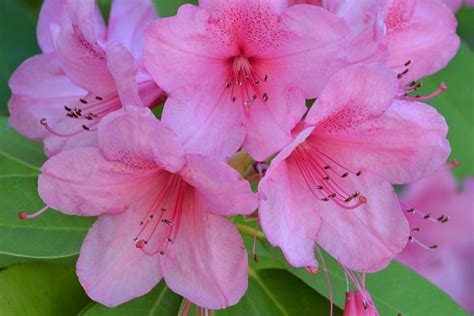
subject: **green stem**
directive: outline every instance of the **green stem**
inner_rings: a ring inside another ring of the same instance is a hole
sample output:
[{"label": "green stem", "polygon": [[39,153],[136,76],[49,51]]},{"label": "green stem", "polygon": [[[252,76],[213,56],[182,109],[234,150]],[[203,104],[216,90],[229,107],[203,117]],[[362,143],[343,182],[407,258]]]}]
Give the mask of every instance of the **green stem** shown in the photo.
[{"label": "green stem", "polygon": [[[236,225],[238,230],[243,234],[252,237],[255,235],[255,229],[251,227],[245,225],[239,224],[234,224]],[[257,238],[260,239],[265,239],[265,237],[264,233],[259,230],[258,230],[256,234]]]}]

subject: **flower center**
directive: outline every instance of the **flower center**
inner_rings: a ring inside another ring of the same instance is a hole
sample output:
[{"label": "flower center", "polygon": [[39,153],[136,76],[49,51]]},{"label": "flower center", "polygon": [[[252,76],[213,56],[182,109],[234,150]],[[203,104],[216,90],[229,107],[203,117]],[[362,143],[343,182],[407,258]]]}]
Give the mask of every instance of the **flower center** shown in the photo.
[{"label": "flower center", "polygon": [[143,250],[146,254],[151,256],[158,254],[164,255],[169,245],[175,241],[179,230],[184,201],[186,196],[192,193],[189,191],[190,187],[177,175],[170,175],[166,185],[162,187],[161,191],[157,195],[148,211],[139,223],[139,230],[134,239],[136,247]]},{"label": "flower center", "polygon": [[359,176],[363,173],[360,171],[353,171],[339,163],[315,147],[310,142],[306,141],[296,148],[293,155],[291,161],[302,176],[308,188],[313,195],[321,201],[326,202],[332,201],[344,209],[354,209],[367,202],[367,198],[358,191],[353,189],[353,184],[349,182],[347,178],[351,176]]},{"label": "flower center", "polygon": [[251,106],[252,103],[259,99],[263,102],[268,101],[269,97],[268,92],[266,92],[266,84],[269,78],[268,75],[260,75],[255,66],[255,62],[253,63],[246,57],[240,55],[233,58],[229,74],[225,84],[226,88],[230,90],[230,96],[233,103],[240,99],[244,108],[245,109]]}]

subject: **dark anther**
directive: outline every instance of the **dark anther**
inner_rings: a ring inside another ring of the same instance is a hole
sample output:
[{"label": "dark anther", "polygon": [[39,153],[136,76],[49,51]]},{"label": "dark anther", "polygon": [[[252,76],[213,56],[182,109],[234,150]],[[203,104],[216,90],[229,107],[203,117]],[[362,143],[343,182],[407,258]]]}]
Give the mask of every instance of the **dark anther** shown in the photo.
[{"label": "dark anther", "polygon": [[417,83],[415,80],[413,81],[408,85],[411,87],[415,86]]},{"label": "dark anther", "polygon": [[140,225],[143,225],[145,223],[142,221],[141,220]]},{"label": "dark anther", "polygon": [[340,176],[343,178],[344,178],[348,176],[349,174],[350,173],[346,172]]},{"label": "dark anther", "polygon": [[351,196],[347,198],[343,201],[346,203],[347,203],[351,201],[352,201],[353,197],[354,196]]},{"label": "dark anther", "polygon": [[266,75],[264,77],[264,81],[267,82],[269,77],[270,76]]},{"label": "dark anther", "polygon": [[408,67],[407,69],[406,69],[400,74],[404,75],[408,73],[409,71]]},{"label": "dark anther", "polygon": [[413,228],[412,231],[419,232],[422,230],[420,227],[415,227],[417,228]]},{"label": "dark anther", "polygon": [[232,98],[232,102],[235,102],[237,98],[234,96]]},{"label": "dark anther", "polygon": [[327,165],[325,166],[324,167],[325,170],[327,170],[332,168],[328,165]]},{"label": "dark anther", "polygon": [[356,174],[356,176],[360,176],[362,173],[362,171],[358,171]]},{"label": "dark anther", "polygon": [[168,236],[167,241],[171,243],[172,241],[173,243],[173,240],[170,236],[169,238]]},{"label": "dark anther", "polygon": [[69,106],[64,106],[64,109],[69,112],[71,111],[71,108],[67,107]]},{"label": "dark anther", "polygon": [[403,75],[401,74],[397,74],[397,79],[401,79]]},{"label": "dark anther", "polygon": [[412,242],[414,239],[411,235],[410,237],[409,235],[408,240]]},{"label": "dark anther", "polygon": [[431,214],[428,213],[428,214],[424,216],[424,219],[427,219],[431,217]]},{"label": "dark anther", "polygon": [[407,213],[415,213],[415,208],[411,208],[405,211],[409,212]]},{"label": "dark anther", "polygon": [[266,101],[264,102],[268,101],[269,97],[267,93],[264,93],[262,99],[263,97],[263,101]]},{"label": "dark anther", "polygon": [[403,65],[405,66],[409,66],[411,64],[411,60],[409,60]]},{"label": "dark anther", "polygon": [[449,221],[449,217],[446,216],[441,222],[441,223],[445,223]]},{"label": "dark anther", "polygon": [[82,125],[82,128],[85,130],[89,131],[91,129],[86,125]]},{"label": "dark anther", "polygon": [[88,102],[87,101],[83,99],[79,99],[80,102],[84,104],[88,104]]},{"label": "dark anther", "polygon": [[259,85],[260,81],[259,80],[255,80],[255,85]]},{"label": "dark anther", "polygon": [[438,247],[438,245],[433,245],[428,248],[432,249],[437,249]]},{"label": "dark anther", "polygon": [[332,193],[332,194],[328,196],[328,197],[332,199],[336,198],[336,193]]},{"label": "dark anther", "polygon": [[237,84],[238,82],[238,86],[242,86],[242,84],[243,84],[241,80],[238,80]]},{"label": "dark anther", "polygon": [[136,236],[133,240],[133,241],[137,241],[138,239]]},{"label": "dark anther", "polygon": [[327,180],[326,181],[330,180],[330,177],[329,176],[325,176],[324,178],[323,176],[323,180]]},{"label": "dark anther", "polygon": [[158,253],[160,253],[160,255],[164,255],[166,253],[162,250]]},{"label": "dark anther", "polygon": [[257,96],[255,95],[253,95],[253,98],[252,98],[254,102],[257,98]]},{"label": "dark anther", "polygon": [[329,200],[329,198],[322,198],[321,200],[325,202],[328,202]]},{"label": "dark anther", "polygon": [[153,219],[154,215],[152,214],[148,217],[151,219]]},{"label": "dark anther", "polygon": [[167,219],[163,219],[162,222],[168,225],[171,225],[172,222],[171,221]]},{"label": "dark anther", "polygon": [[166,211],[166,208],[162,208],[160,209],[162,212]]},{"label": "dark anther", "polygon": [[103,99],[102,97],[98,96],[95,97],[95,98],[100,101],[104,100]]},{"label": "dark anther", "polygon": [[323,190],[324,189],[323,186],[319,185],[317,187],[318,190]]},{"label": "dark anther", "polygon": [[232,82],[229,81],[226,83],[226,87],[229,88],[232,86]]}]

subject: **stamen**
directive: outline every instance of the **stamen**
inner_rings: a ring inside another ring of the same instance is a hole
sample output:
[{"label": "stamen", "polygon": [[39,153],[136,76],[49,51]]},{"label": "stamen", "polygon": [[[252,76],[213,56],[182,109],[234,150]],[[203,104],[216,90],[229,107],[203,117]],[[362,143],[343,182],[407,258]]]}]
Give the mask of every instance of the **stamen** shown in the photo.
[{"label": "stamen", "polygon": [[257,218],[253,239],[252,255],[254,262],[258,263],[258,257],[256,253],[256,246],[258,231],[259,225],[259,221]]},{"label": "stamen", "polygon": [[433,250],[438,248],[438,245],[434,244],[435,245],[428,246],[418,240],[412,236],[409,236],[408,240],[413,243],[415,243],[422,247],[423,248],[427,250]]},{"label": "stamen", "polygon": [[76,131],[68,133],[64,133],[62,132],[56,131],[50,127],[46,118],[44,118],[40,120],[40,124],[44,126],[48,131],[49,132],[54,135],[60,137],[70,137],[81,134],[82,132],[87,131],[95,131],[97,130],[92,130],[89,126],[83,125],[81,126],[81,130]]},{"label": "stamen", "polygon": [[26,213],[22,211],[18,213],[18,216],[20,220],[31,219],[39,216],[49,209],[50,208],[47,204],[45,207],[36,212],[32,214],[26,214]]},{"label": "stamen", "polygon": [[415,96],[417,97],[403,96],[399,97],[400,100],[413,101],[421,101],[428,100],[440,94],[447,89],[447,86],[443,83],[441,83],[438,89],[429,95],[425,96]]}]

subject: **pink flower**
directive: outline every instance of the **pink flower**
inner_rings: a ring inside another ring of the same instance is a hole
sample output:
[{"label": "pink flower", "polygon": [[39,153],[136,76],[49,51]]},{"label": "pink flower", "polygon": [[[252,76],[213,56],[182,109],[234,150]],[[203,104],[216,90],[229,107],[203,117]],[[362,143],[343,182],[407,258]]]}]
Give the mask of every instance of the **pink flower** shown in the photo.
[{"label": "pink flower", "polygon": [[[445,169],[442,171],[408,186],[401,197],[408,210],[407,217],[413,232],[412,241],[397,258],[401,262],[425,277],[445,291],[468,311],[474,312],[474,272],[472,268],[474,264],[474,237],[473,233],[474,221],[474,180],[470,178],[465,180],[462,191],[459,192],[455,178]],[[437,245],[436,249],[424,249],[433,246]]]},{"label": "pink flower", "polygon": [[346,299],[344,309],[344,316],[380,316],[375,306],[372,301],[368,292],[364,292],[370,299],[366,300],[361,292],[357,291],[346,292]]},{"label": "pink flower", "polygon": [[382,268],[401,251],[407,242],[409,230],[391,183],[405,183],[426,175],[440,167],[446,160],[450,152],[449,144],[446,139],[447,127],[444,119],[431,107],[421,103],[396,100],[397,86],[396,75],[381,65],[355,65],[340,71],[332,77],[305,119],[306,127],[300,128],[294,142],[288,146],[275,158],[259,186],[261,201],[259,213],[261,224],[270,243],[281,248],[289,262],[296,267],[317,266],[313,251],[316,242],[350,270],[372,272]]},{"label": "pink flower", "polygon": [[305,98],[313,98],[318,95],[330,75],[344,64],[344,47],[348,33],[343,21],[323,9],[313,6],[288,6],[287,0],[202,0],[199,7],[186,4],[180,8],[177,16],[154,22],[145,34],[145,64],[156,82],[170,94],[163,113],[163,122],[172,128],[181,138],[187,151],[226,158],[232,154],[242,145],[256,160],[262,161],[292,141],[291,130],[300,120],[306,109]]},{"label": "pink flower", "polygon": [[441,1],[435,0],[368,0],[360,1],[326,0],[322,5],[328,10],[343,18],[351,29],[351,39],[348,51],[348,58],[353,63],[382,62],[403,75],[400,82],[408,83],[434,73],[446,66],[456,53],[460,44],[459,38],[456,34],[457,21],[454,15]]},{"label": "pink flower", "polygon": [[27,137],[44,142],[46,153],[51,156],[63,150],[71,148],[96,145],[97,141],[96,127],[102,118],[108,114],[121,108],[123,104],[154,106],[163,93],[145,71],[140,61],[145,26],[156,17],[153,5],[149,0],[130,1],[126,0],[114,0],[107,30],[94,0],[46,0],[43,5],[38,24],[38,40],[43,53],[29,59],[20,66],[9,81],[13,95],[9,102],[10,124]]},{"label": "pink flower", "polygon": [[454,12],[455,12],[460,9],[462,5],[470,7],[474,6],[474,1],[472,0],[443,0],[444,3]]},{"label": "pink flower", "polygon": [[[163,278],[172,290],[200,306],[212,309],[218,309],[237,303],[247,289],[247,255],[240,235],[234,226],[225,216],[252,213],[257,206],[257,200],[248,183],[241,180],[239,174],[223,162],[217,162],[195,154],[185,154],[176,135],[155,118],[148,108],[128,107],[123,111],[117,111],[104,118],[98,129],[98,148],[79,148],[65,151],[49,159],[42,168],[42,172],[39,178],[39,194],[48,206],[64,213],[82,216],[100,216],[84,240],[77,266],[77,272],[80,281],[89,296],[98,302],[112,307],[147,293]],[[33,217],[22,213],[21,218]]]}]

